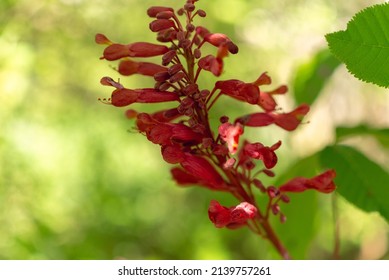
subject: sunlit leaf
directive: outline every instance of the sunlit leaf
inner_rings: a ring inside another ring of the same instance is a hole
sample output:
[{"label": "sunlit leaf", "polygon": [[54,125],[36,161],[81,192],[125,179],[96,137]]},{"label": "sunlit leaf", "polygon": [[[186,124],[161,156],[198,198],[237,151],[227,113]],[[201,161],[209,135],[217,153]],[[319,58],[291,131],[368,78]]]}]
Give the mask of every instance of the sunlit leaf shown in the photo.
[{"label": "sunlit leaf", "polygon": [[340,65],[340,61],[331,54],[328,49],[319,52],[308,62],[299,66],[297,70],[296,75],[293,86],[294,90],[294,95],[295,99],[298,104],[304,103],[311,104],[314,102],[333,73],[335,69]]},{"label": "sunlit leaf", "polygon": [[364,135],[368,135],[373,137],[378,141],[385,147],[389,147],[389,129],[387,128],[380,129],[371,127],[367,125],[358,125],[360,126],[348,127],[337,127],[336,130],[336,136],[337,140],[341,140],[348,137]]},{"label": "sunlit leaf", "polygon": [[321,162],[326,167],[335,169],[337,173],[335,180],[337,187],[337,192],[350,202],[366,212],[371,212],[378,211],[383,217],[389,221],[389,206],[388,202],[389,192],[389,174],[380,166],[352,147],[340,145],[326,147],[320,154]]},{"label": "sunlit leaf", "polygon": [[356,14],[353,19],[349,22],[345,31],[340,31],[326,35],[327,42],[332,53],[345,63],[348,69],[354,76],[363,81],[373,83],[383,87],[389,87],[389,3],[369,7]]}]

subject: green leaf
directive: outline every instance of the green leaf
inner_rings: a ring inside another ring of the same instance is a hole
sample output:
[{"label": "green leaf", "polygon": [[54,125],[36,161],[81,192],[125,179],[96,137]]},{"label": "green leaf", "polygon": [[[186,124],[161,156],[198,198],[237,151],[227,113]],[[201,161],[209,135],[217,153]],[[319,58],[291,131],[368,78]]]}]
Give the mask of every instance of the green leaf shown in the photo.
[{"label": "green leaf", "polygon": [[340,31],[326,35],[327,42],[332,53],[344,63],[345,63],[348,69],[354,76],[363,81],[373,83],[383,87],[389,87],[389,3],[375,5],[367,8],[356,14],[348,24],[346,31]]},{"label": "green leaf", "polygon": [[389,148],[389,128],[380,129],[376,128],[373,128],[367,125],[358,125],[360,126],[350,127],[337,127],[336,130],[336,135],[337,141],[343,140],[345,138],[355,136],[363,135],[367,135],[372,136],[384,146]]},{"label": "green leaf", "polygon": [[335,145],[326,148],[320,152],[321,163],[327,168],[335,168],[337,175],[335,181],[337,188],[337,192],[350,202],[366,212],[372,212],[377,211],[389,222],[389,205],[388,201],[389,195],[389,174],[380,166],[352,147],[340,145]]},{"label": "green leaf", "polygon": [[299,104],[303,103],[312,104],[315,100],[322,90],[324,86],[333,73],[335,69],[339,66],[340,62],[337,58],[332,55],[328,49],[326,49],[317,53],[310,61],[299,66],[297,70],[295,79],[293,85],[294,96],[297,103]]},{"label": "green leaf", "polygon": [[[293,258],[294,259],[305,259],[308,251],[308,248],[316,233],[315,221],[318,208],[317,193],[313,191],[307,191],[307,192],[295,194],[289,194],[291,201],[287,204],[281,204],[281,209],[288,219],[283,225],[277,220],[273,222],[273,224],[281,239],[284,244]],[[300,160],[294,164],[285,172],[279,177],[275,185],[279,186],[283,183],[297,176],[310,177],[317,175],[317,170],[320,168],[319,163],[319,156],[315,155]]]}]

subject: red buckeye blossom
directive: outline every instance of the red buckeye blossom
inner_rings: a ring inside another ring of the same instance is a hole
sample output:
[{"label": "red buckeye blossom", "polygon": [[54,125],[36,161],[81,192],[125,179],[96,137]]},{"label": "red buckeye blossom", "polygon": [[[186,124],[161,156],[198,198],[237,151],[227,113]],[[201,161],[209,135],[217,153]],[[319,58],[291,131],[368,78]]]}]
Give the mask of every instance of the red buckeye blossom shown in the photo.
[{"label": "red buckeye blossom", "polygon": [[151,57],[165,54],[169,50],[166,46],[160,45],[144,42],[137,42],[130,44],[125,45],[123,44],[112,44],[105,48],[102,58],[111,61],[126,57]]},{"label": "red buckeye blossom", "polygon": [[149,88],[139,89],[132,90],[123,88],[124,89],[118,89],[112,92],[111,101],[112,105],[119,107],[127,106],[133,103],[155,103],[173,101],[178,101],[178,97],[175,93],[157,90]]},{"label": "red buckeye blossom", "polygon": [[184,170],[189,174],[198,179],[201,184],[207,186],[213,190],[226,190],[226,185],[223,179],[216,169],[208,162],[205,158],[193,155],[186,155],[185,159],[180,163]]},{"label": "red buckeye blossom", "polygon": [[249,157],[254,159],[258,159],[262,160],[266,168],[270,169],[274,167],[276,164],[278,159],[274,151],[281,145],[281,141],[278,141],[278,142],[270,147],[267,147],[260,143],[246,143],[243,148],[243,153]]},{"label": "red buckeye blossom", "polygon": [[231,80],[221,81],[216,82],[215,87],[215,88],[220,89],[221,93],[242,101],[244,101],[251,104],[256,104],[258,103],[259,95],[259,88],[253,84],[249,83],[246,83],[239,80],[233,80],[235,79]]},{"label": "red buckeye blossom", "polygon": [[204,70],[209,71],[217,77],[221,75],[223,68],[223,63],[222,59],[216,57],[212,55],[208,55],[208,56],[201,58],[198,63],[199,67]]},{"label": "red buckeye blossom", "polygon": [[253,205],[247,202],[243,202],[238,205],[234,207],[230,207],[228,208],[219,204],[216,200],[212,200],[209,207],[208,211],[209,219],[214,223],[215,227],[219,228],[226,227],[233,229],[240,227],[246,224],[248,220],[252,219],[256,216],[257,212],[257,208]]},{"label": "red buckeye blossom", "polygon": [[255,113],[243,116],[235,120],[245,126],[256,127],[266,126],[271,124],[275,124],[280,127],[288,131],[292,131],[296,129],[301,122],[303,118],[309,111],[309,106],[305,104],[302,104],[294,110],[292,112],[279,114],[271,112],[267,113],[262,112],[260,113]]},{"label": "red buckeye blossom", "polygon": [[334,191],[336,187],[333,180],[336,176],[335,170],[329,170],[321,174],[310,179],[299,177],[293,179],[289,181],[283,185],[279,187],[279,192],[302,192],[309,189],[313,189],[320,192],[325,193],[329,193]]},{"label": "red buckeye blossom", "polygon": [[189,127],[183,124],[179,123],[163,123],[158,121],[152,117],[148,114],[144,113],[137,114],[137,124],[138,128],[141,132],[145,132],[148,140],[156,144],[163,145],[171,145],[175,143],[179,143],[194,144],[202,142],[203,135],[194,131]]},{"label": "red buckeye blossom", "polygon": [[302,119],[309,111],[309,106],[305,104],[302,104],[290,113],[278,114],[274,113],[270,115],[274,118],[274,123],[279,126],[289,131],[295,130],[299,124],[300,124]]},{"label": "red buckeye blossom", "polygon": [[220,136],[227,144],[228,149],[231,154],[235,154],[237,151],[239,142],[239,138],[243,133],[243,126],[239,123],[235,123],[237,124],[233,125],[229,123],[224,123],[219,126],[219,134]]},{"label": "red buckeye blossom", "polygon": [[153,76],[158,73],[160,72],[167,71],[167,68],[163,66],[154,63],[144,62],[138,62],[131,60],[127,59],[129,60],[124,60],[120,62],[118,70],[119,73],[125,76],[128,76],[134,74],[139,74],[147,76]]}]

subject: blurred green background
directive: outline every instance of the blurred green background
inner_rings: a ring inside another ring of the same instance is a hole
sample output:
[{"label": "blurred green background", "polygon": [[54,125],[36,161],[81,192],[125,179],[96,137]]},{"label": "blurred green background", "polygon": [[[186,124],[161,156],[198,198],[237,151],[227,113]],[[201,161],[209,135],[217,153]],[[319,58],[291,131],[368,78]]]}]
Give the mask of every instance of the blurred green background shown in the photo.
[{"label": "blurred green background", "polygon": [[[150,143],[133,129],[134,123],[124,118],[124,110],[104,105],[96,99],[110,96],[110,90],[99,85],[101,76],[120,77],[111,67],[116,64],[98,60],[104,48],[94,43],[94,35],[101,32],[116,42],[153,41],[155,35],[148,31],[149,20],[144,11],[152,5],[180,6],[185,1],[127,0],[109,1],[61,0],[1,0],[0,5],[0,259],[246,259],[279,258],[273,249],[246,229],[234,230],[216,229],[206,216],[210,199],[217,199],[227,206],[237,203],[226,194],[211,192],[202,188],[179,188],[171,180],[168,165],[161,160],[159,148]],[[231,0],[202,0],[197,4],[209,14],[200,22],[212,31],[227,33],[240,47],[239,54],[226,59],[224,79],[232,78],[253,81],[265,70],[271,75],[275,86],[281,83],[289,84],[293,81],[296,68],[326,46],[324,34],[342,29],[355,12],[380,1],[277,0],[273,1]],[[247,131],[247,136],[269,145],[281,139],[285,142],[279,151],[280,158],[276,173],[285,171],[300,157],[309,155],[332,141],[334,126],[364,122],[389,127],[389,95],[382,89],[359,82],[340,67],[329,81],[307,118],[309,122],[290,135],[276,128]],[[388,224],[376,214],[365,214],[343,200],[337,199],[342,258],[361,259],[388,258]],[[308,228],[298,228],[302,235],[293,235],[286,229],[293,226],[293,220],[305,219],[304,204],[298,205],[300,197],[292,197],[291,207],[295,204],[300,211],[291,215],[286,225],[276,226],[281,238],[299,247],[301,239],[306,239],[300,249],[295,249],[297,258],[318,259],[332,258],[334,227],[330,196],[309,193],[301,195],[317,204]],[[388,153],[380,153],[374,140],[359,137],[349,143],[365,151],[376,161],[389,167]],[[224,104],[215,109],[215,120],[221,114],[241,115],[253,109],[224,98]],[[127,87],[136,88],[153,86],[150,79],[131,77],[121,80]],[[292,97],[285,96],[277,99],[286,111],[294,106]],[[205,73],[204,86],[212,85],[216,80]],[[136,105],[135,109],[149,109]]]}]

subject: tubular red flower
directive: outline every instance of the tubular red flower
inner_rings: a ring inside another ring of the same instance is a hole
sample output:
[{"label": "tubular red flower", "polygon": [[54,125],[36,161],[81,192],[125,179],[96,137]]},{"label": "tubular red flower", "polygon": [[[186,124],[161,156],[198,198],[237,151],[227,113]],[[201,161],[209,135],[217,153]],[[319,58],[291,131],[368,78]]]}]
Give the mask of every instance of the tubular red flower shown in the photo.
[{"label": "tubular red flower", "polygon": [[274,119],[274,123],[282,128],[286,130],[291,131],[295,130],[299,124],[300,124],[302,119],[309,111],[309,106],[305,104],[302,104],[290,113],[279,114],[271,113],[271,115]]},{"label": "tubular red flower", "polygon": [[313,189],[323,193],[328,193],[333,192],[336,188],[335,184],[333,180],[336,176],[335,170],[329,170],[321,174],[310,179],[299,177],[293,179],[289,181],[283,185],[279,187],[279,192],[302,192],[308,189]]},{"label": "tubular red flower", "polygon": [[161,91],[151,88],[138,89],[134,90],[123,88],[119,88],[112,92],[111,101],[112,105],[119,107],[127,106],[133,103],[155,103],[173,101],[177,101],[180,99],[176,93],[164,91]]},{"label": "tubular red flower", "polygon": [[234,229],[245,225],[248,220],[252,219],[256,216],[257,212],[257,208],[251,204],[247,202],[243,202],[236,206],[227,208],[227,207],[220,205],[218,201],[212,200],[209,207],[208,212],[209,218],[214,225],[218,228],[227,227],[231,229]]},{"label": "tubular red flower", "polygon": [[103,58],[108,59],[106,60],[113,61],[121,58],[128,57],[151,57],[165,54],[169,50],[166,46],[155,44],[144,42],[137,42],[130,44],[125,45],[123,44],[112,44],[105,48],[103,54]]},{"label": "tubular red flower", "polygon": [[129,46],[130,56],[133,57],[151,57],[155,56],[162,55],[169,51],[169,48],[163,45],[156,44],[145,42],[138,42],[127,45]]},{"label": "tubular red flower", "polygon": [[180,146],[168,145],[166,146],[162,146],[161,151],[163,158],[165,161],[171,164],[174,164],[179,163],[185,160],[185,155]]},{"label": "tubular red flower", "polygon": [[215,169],[205,158],[198,156],[188,154],[185,159],[185,160],[181,162],[181,165],[187,173],[199,179],[205,185],[214,190],[225,190],[225,183],[223,179],[219,173]]},{"label": "tubular red flower", "polygon": [[177,184],[185,186],[186,185],[192,185],[199,184],[199,182],[198,178],[197,178],[183,170],[182,168],[177,167],[170,170],[173,178],[176,182]]},{"label": "tubular red flower", "polygon": [[191,145],[201,143],[203,135],[194,131],[189,127],[181,123],[164,123],[157,120],[148,114],[142,113],[137,115],[137,124],[138,128],[141,132],[145,132],[148,140],[156,144],[162,145],[164,146],[173,145],[176,143],[184,143],[187,145]]},{"label": "tubular red flower", "polygon": [[239,138],[243,133],[243,126],[239,123],[235,123],[237,124],[233,125],[229,123],[224,123],[220,125],[218,130],[219,130],[220,137],[225,141],[226,141],[228,149],[231,154],[235,154],[237,150],[239,142]]},{"label": "tubular red flower", "polygon": [[119,73],[125,76],[127,76],[135,74],[139,74],[147,76],[153,76],[157,73],[162,72],[167,70],[167,68],[159,65],[157,64],[146,62],[138,62],[131,60],[124,60],[120,62],[118,70]]},{"label": "tubular red flower", "polygon": [[104,49],[103,56],[102,58],[107,59],[105,60],[113,61],[121,58],[130,56],[130,52],[128,46],[129,45],[119,44],[115,43],[110,45]]},{"label": "tubular red flower", "polygon": [[256,104],[258,103],[259,95],[259,88],[251,83],[246,83],[242,81],[233,79],[231,80],[220,81],[216,82],[215,87],[216,89],[220,89],[221,93],[225,94],[236,99],[247,102],[251,104]]},{"label": "tubular red flower", "polygon": [[219,47],[226,48],[230,53],[235,54],[238,52],[238,48],[225,34],[219,33],[209,33],[209,32],[204,35],[204,41],[209,43],[213,45],[214,46]]},{"label": "tubular red flower", "polygon": [[266,168],[270,169],[274,167],[276,164],[278,159],[274,151],[275,150],[281,145],[281,141],[280,141],[270,147],[267,147],[260,143],[246,143],[243,148],[244,153],[251,158],[255,159],[259,159],[262,160]]},{"label": "tubular red flower", "polygon": [[200,59],[198,63],[199,67],[204,70],[209,71],[217,77],[221,75],[223,68],[223,61],[219,58],[216,57],[212,55],[208,55]]}]

